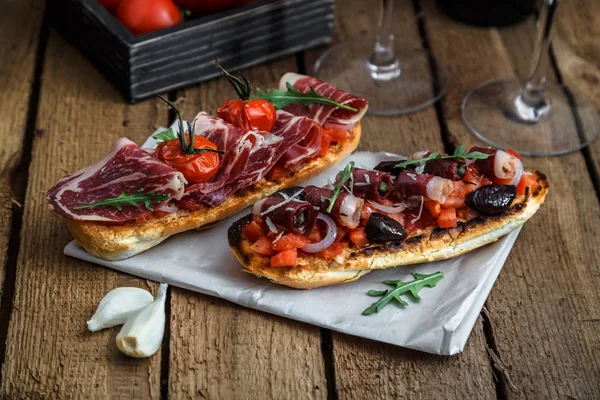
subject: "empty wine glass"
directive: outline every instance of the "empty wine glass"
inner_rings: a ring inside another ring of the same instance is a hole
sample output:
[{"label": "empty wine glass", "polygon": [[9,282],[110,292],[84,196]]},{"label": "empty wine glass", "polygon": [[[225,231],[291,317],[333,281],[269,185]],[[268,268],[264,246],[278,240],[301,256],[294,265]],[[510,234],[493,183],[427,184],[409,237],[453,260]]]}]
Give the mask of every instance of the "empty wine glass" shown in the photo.
[{"label": "empty wine glass", "polygon": [[393,30],[394,8],[394,0],[382,0],[377,37],[370,39],[359,39],[345,42],[333,47],[322,55],[315,64],[315,76],[340,88],[363,97],[369,101],[369,114],[391,115],[412,112],[429,106],[440,98],[445,86],[441,75],[438,70],[435,57],[426,49],[400,50],[395,44]]},{"label": "empty wine glass", "polygon": [[468,93],[462,104],[462,116],[467,127],[480,139],[496,147],[513,149],[523,154],[540,156],[563,154],[580,149],[593,141],[600,130],[600,118],[594,106],[586,99],[571,89],[563,85],[546,81],[546,73],[548,62],[551,31],[559,0],[543,0],[539,17],[538,36],[534,50],[530,73],[524,83],[518,79],[504,79],[490,81]]}]

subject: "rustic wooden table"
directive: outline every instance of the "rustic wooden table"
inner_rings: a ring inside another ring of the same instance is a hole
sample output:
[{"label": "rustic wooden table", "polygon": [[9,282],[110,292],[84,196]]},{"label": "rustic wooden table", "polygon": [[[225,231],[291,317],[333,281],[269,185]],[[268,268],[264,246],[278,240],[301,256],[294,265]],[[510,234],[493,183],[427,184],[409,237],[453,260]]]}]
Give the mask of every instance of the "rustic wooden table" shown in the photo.
[{"label": "rustic wooden table", "polygon": [[[0,0],[0,90],[2,94],[0,165],[0,270],[3,282],[0,309],[0,361],[2,365],[1,397],[6,398],[166,398],[350,398],[536,398],[583,399],[600,398],[600,234],[599,177],[600,141],[580,152],[557,158],[526,159],[526,164],[549,174],[552,189],[544,207],[523,229],[461,356],[438,357],[353,337],[243,308],[225,301],[172,287],[168,299],[168,326],[161,351],[150,359],[136,360],[125,357],[114,346],[115,329],[89,334],[85,324],[103,295],[114,287],[128,285],[147,287],[156,292],[157,284],[63,256],[62,249],[71,238],[62,222],[47,209],[44,193],[58,178],[100,158],[116,138],[124,135],[139,143],[154,129],[169,122],[166,107],[154,99],[130,106],[79,53],[48,27],[40,0]],[[408,46],[429,46],[440,59],[449,82],[448,93],[437,106],[403,117],[365,117],[361,150],[387,150],[409,154],[418,149],[445,149],[478,142],[466,131],[459,114],[459,104],[468,90],[488,79],[522,74],[526,71],[535,31],[534,20],[506,29],[473,28],[445,18],[432,0],[399,1],[396,23],[398,39]],[[585,92],[600,109],[600,3],[596,0],[572,0],[561,5],[556,28],[549,79],[563,80]],[[373,34],[377,10],[368,1],[347,0],[338,2],[335,41]],[[213,111],[232,90],[221,78],[196,87],[171,93],[183,106],[188,117],[199,110]],[[322,48],[282,59],[246,71],[252,81],[272,87],[284,71],[308,71]]]}]

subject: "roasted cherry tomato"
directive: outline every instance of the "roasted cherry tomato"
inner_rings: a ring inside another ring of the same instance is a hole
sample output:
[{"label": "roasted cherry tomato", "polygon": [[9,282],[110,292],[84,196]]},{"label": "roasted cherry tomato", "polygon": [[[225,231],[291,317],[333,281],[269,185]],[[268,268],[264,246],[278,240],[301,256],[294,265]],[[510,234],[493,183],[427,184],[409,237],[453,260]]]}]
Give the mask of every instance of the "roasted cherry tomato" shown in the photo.
[{"label": "roasted cherry tomato", "polygon": [[119,5],[116,11],[116,17],[127,29],[135,35],[140,35],[182,23],[182,19],[180,11],[172,0],[122,0]]},{"label": "roasted cherry tomato", "polygon": [[110,13],[114,14],[117,8],[118,7],[122,0],[98,0],[99,3],[107,9]]},{"label": "roasted cherry tomato", "polygon": [[222,106],[217,109],[217,115],[224,120],[243,129],[249,130],[270,132],[275,124],[276,116],[276,111],[273,105],[265,100],[256,99],[252,100],[227,100]]},{"label": "roasted cherry tomato", "polygon": [[332,127],[333,126],[325,126],[323,129],[323,134],[327,133],[331,138],[332,142],[342,142],[350,138],[351,138],[351,136],[350,131],[344,129]]},{"label": "roasted cherry tomato", "polygon": [[250,100],[250,95],[252,91],[252,84],[239,72],[235,75],[231,74],[224,69],[217,59],[216,66],[233,86],[240,99],[241,100],[227,100],[222,106],[217,109],[217,115],[224,120],[243,129],[249,130],[270,132],[274,126],[277,117],[275,108],[271,103],[265,100],[258,99]]},{"label": "roasted cherry tomato", "polygon": [[213,13],[230,7],[234,5],[234,0],[175,0],[175,2],[181,7],[193,13],[204,14]]},{"label": "roasted cherry tomato", "polygon": [[[207,182],[216,174],[220,164],[219,155],[214,152],[207,152],[188,155],[182,150],[180,141],[176,139],[166,141],[160,144],[157,148],[157,154],[160,159],[173,168],[181,172],[188,181],[188,182],[195,183]],[[196,136],[194,142],[194,149],[218,149],[215,144],[203,137]],[[189,140],[189,135],[186,133],[186,140]]]}]

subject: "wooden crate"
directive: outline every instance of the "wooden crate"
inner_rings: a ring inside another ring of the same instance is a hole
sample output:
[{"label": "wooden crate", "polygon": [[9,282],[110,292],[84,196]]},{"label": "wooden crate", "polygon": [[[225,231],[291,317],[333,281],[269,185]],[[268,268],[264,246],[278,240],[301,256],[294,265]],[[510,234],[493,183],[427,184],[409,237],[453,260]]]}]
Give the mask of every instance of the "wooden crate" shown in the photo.
[{"label": "wooden crate", "polygon": [[191,20],[179,25],[139,36],[134,36],[95,0],[46,0],[50,19],[53,26],[85,55],[121,92],[127,101],[134,102],[149,97],[156,93],[167,91],[208,80],[220,74],[213,64],[217,57],[227,69],[236,70],[265,62],[272,59],[327,43],[331,40],[334,14],[334,0],[261,0],[247,5]]}]

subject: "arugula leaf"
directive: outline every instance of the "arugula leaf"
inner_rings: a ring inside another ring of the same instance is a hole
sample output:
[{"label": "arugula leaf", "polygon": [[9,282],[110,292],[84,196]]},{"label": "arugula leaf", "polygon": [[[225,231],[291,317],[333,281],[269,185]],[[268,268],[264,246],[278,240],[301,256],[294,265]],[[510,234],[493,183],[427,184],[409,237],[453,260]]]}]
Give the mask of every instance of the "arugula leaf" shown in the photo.
[{"label": "arugula leaf", "polygon": [[331,213],[335,203],[340,193],[343,186],[352,176],[353,171],[355,163],[351,160],[340,174],[340,180],[336,183],[334,188],[332,197],[327,199],[331,203],[327,209],[327,213]]},{"label": "arugula leaf", "polygon": [[163,142],[169,140],[178,139],[178,138],[175,134],[172,128],[168,128],[168,129],[157,134],[152,137],[155,139]]},{"label": "arugula leaf", "polygon": [[135,206],[139,208],[141,203],[143,203],[147,210],[153,211],[151,201],[160,202],[169,198],[170,194],[156,194],[155,191],[144,194],[141,188],[131,195],[127,195],[125,191],[119,196],[114,198],[110,198],[97,202],[88,204],[80,205],[73,207],[74,210],[84,209],[98,207],[107,207],[111,206],[116,208],[120,211],[122,211],[122,206],[128,204]]},{"label": "arugula leaf", "polygon": [[268,89],[266,94],[259,88],[255,88],[258,94],[255,98],[266,100],[272,103],[276,109],[280,109],[292,103],[299,103],[303,105],[318,104],[333,106],[346,110],[357,112],[358,110],[352,107],[338,103],[331,99],[318,94],[313,87],[310,87],[310,91],[306,93],[300,92],[297,90],[289,83],[286,83],[287,91],[283,91],[275,89]]},{"label": "arugula leaf", "polygon": [[420,163],[425,163],[432,160],[453,159],[460,159],[464,160],[471,159],[487,159],[490,155],[475,151],[470,153],[465,153],[465,146],[459,146],[455,151],[453,155],[441,155],[435,152],[430,154],[424,158],[413,160],[406,160],[394,166],[397,168],[405,168],[410,165]]},{"label": "arugula leaf", "polygon": [[403,294],[410,294],[415,300],[422,300],[418,294],[421,289],[426,286],[432,288],[443,278],[443,274],[439,271],[429,275],[421,274],[414,272],[412,274],[414,280],[410,282],[404,282],[400,280],[386,280],[384,283],[391,286],[395,286],[395,289],[377,291],[372,289],[368,293],[369,296],[381,296],[383,297],[363,311],[362,315],[370,315],[374,313],[377,313],[384,307],[392,301],[399,306],[406,306],[410,305],[399,296]]}]

